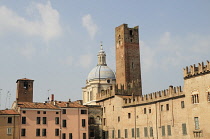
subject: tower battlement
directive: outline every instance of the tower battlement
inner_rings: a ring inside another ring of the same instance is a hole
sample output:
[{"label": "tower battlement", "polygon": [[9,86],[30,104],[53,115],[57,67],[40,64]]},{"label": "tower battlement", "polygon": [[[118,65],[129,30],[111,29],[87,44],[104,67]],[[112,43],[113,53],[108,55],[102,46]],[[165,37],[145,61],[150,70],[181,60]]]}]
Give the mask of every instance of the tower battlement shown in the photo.
[{"label": "tower battlement", "polygon": [[194,65],[187,66],[187,67],[183,69],[184,77],[184,79],[186,79],[197,76],[202,75],[208,73],[210,73],[210,63],[208,60],[206,65],[204,65],[204,62],[200,63],[199,62],[197,67],[194,63]]},{"label": "tower battlement", "polygon": [[123,98],[123,104],[125,107],[131,105],[135,105],[147,103],[153,103],[157,101],[160,101],[166,99],[177,97],[183,96],[184,94],[181,88],[181,86],[173,87],[174,86],[169,86],[169,88],[164,90],[155,92],[148,94],[140,96],[135,96],[133,95],[129,97],[131,98]]},{"label": "tower battlement", "polygon": [[120,95],[134,95],[136,96],[141,95],[141,81],[137,79],[137,80],[134,81],[133,79],[131,83],[123,84],[118,85],[117,83],[115,86],[115,94]]}]

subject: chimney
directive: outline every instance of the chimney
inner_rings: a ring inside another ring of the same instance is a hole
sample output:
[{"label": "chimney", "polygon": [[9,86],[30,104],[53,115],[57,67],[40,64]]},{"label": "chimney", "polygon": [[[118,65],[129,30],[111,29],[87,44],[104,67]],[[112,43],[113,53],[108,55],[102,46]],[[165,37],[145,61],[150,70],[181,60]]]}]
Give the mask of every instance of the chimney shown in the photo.
[{"label": "chimney", "polygon": [[69,99],[69,102],[71,102],[71,99]]},{"label": "chimney", "polygon": [[51,96],[50,101],[54,101],[54,94],[51,94]]},{"label": "chimney", "polygon": [[69,102],[67,102],[66,105],[66,107],[69,107]]}]

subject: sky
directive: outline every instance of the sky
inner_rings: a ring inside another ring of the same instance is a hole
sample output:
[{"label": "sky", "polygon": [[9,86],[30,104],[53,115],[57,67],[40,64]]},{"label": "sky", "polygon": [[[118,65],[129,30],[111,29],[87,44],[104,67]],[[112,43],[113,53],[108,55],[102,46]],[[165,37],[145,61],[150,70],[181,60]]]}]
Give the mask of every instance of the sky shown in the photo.
[{"label": "sky", "polygon": [[82,89],[85,85],[88,74],[97,64],[97,54],[100,48],[100,42],[103,41],[103,47],[107,55],[107,65],[115,71],[115,27],[125,23],[130,27],[139,26],[140,42],[140,48],[142,76],[143,94],[146,94],[166,89],[171,85],[176,86],[183,86],[183,68],[201,62],[205,62],[210,59],[209,53],[210,49],[210,0],[204,0],[197,1],[187,0],[184,1],[180,0],[158,0],[154,1],[138,0],[117,0],[113,1],[109,0],[105,1],[91,0],[87,1],[81,0],[64,0],[60,1],[54,0],[19,0],[18,2],[14,0],[1,0],[0,3],[0,109],[10,108],[12,103],[16,97],[16,79],[27,78],[34,80],[34,102],[45,102],[50,94],[54,94],[56,100],[78,100],[82,99]]}]

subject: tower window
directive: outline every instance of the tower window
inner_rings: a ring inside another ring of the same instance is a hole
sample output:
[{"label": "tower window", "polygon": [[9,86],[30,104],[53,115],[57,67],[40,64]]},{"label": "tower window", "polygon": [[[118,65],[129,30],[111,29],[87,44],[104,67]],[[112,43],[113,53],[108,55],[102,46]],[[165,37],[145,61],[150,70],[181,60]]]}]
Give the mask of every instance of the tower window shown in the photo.
[{"label": "tower window", "polygon": [[134,63],[132,61],[132,69],[134,69]]},{"label": "tower window", "polygon": [[130,35],[133,35],[133,31],[131,29],[130,31]]},{"label": "tower window", "polygon": [[108,78],[107,83],[110,83],[110,80]]},{"label": "tower window", "polygon": [[27,91],[28,87],[28,82],[24,82],[24,87]]}]

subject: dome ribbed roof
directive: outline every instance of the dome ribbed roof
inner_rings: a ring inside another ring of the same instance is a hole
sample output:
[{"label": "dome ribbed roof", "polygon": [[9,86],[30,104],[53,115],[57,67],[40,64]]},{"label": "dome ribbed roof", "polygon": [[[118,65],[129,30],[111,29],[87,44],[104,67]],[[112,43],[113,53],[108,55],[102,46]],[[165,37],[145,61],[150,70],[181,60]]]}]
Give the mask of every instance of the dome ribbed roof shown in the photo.
[{"label": "dome ribbed roof", "polygon": [[100,79],[98,78],[103,79],[115,79],[115,73],[107,66],[97,65],[99,66],[97,66],[91,70],[91,71],[88,76],[88,81],[96,79]]}]

